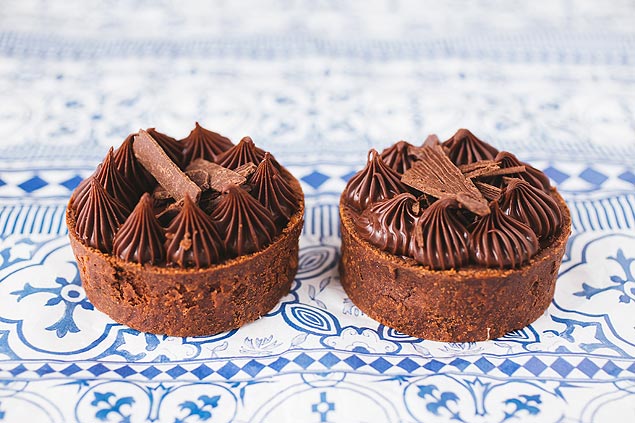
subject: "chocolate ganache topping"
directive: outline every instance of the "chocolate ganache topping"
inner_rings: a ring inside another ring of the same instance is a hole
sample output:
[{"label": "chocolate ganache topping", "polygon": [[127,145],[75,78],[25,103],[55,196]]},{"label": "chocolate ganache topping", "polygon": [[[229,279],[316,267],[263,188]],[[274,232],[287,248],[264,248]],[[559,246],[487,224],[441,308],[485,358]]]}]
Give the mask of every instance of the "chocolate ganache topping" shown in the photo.
[{"label": "chocolate ganache topping", "polygon": [[472,163],[483,160],[490,160],[494,158],[498,152],[496,148],[478,138],[467,129],[459,129],[453,136],[442,144],[452,162],[458,166]]},{"label": "chocolate ganache topping", "polygon": [[238,256],[258,251],[271,243],[277,231],[272,213],[240,187],[235,185],[229,185],[222,194],[219,201],[211,215],[213,220],[218,224],[227,252],[231,256]]},{"label": "chocolate ganache topping", "polygon": [[172,221],[166,232],[166,241],[165,245],[167,262],[168,265],[176,265],[180,267],[191,267],[202,268],[220,262],[222,255],[221,245],[222,241],[213,221],[207,214],[197,206],[188,194],[184,199],[184,203],[181,210]]},{"label": "chocolate ganache topping", "polygon": [[135,133],[128,136],[121,145],[114,153],[114,158],[117,169],[126,181],[134,181],[139,185],[142,190],[150,190],[156,183],[154,179],[140,164],[134,156],[133,147],[133,143],[134,137],[139,135]]},{"label": "chocolate ganache topping", "polygon": [[256,164],[256,165],[260,163],[264,157],[265,151],[257,147],[256,146],[250,137],[244,137],[239,143],[226,151],[217,158],[217,163],[223,167],[233,170],[250,162]]},{"label": "chocolate ganache topping", "polygon": [[375,149],[371,149],[368,155],[367,166],[351,178],[347,185],[346,192],[347,203],[360,211],[363,210],[370,204],[386,198],[390,198],[397,194],[408,191],[407,187],[401,182],[401,175],[386,165],[379,154]]},{"label": "chocolate ganache topping", "polygon": [[530,227],[525,224],[502,212],[497,202],[493,201],[490,206],[491,213],[477,221],[471,236],[470,250],[474,261],[479,264],[489,267],[508,268],[514,268],[519,267],[529,261],[539,248],[538,239]]},{"label": "chocolate ganache topping", "polygon": [[419,264],[438,270],[457,269],[468,266],[480,266],[498,268],[516,268],[525,264],[558,233],[563,223],[562,211],[553,194],[547,176],[536,168],[520,161],[512,153],[502,152],[480,140],[468,130],[461,129],[451,138],[441,145],[435,135],[429,136],[422,146],[413,146],[402,140],[382,152],[382,157],[374,150],[370,150],[367,165],[350,180],[342,197],[343,204],[352,213],[356,231],[365,240],[389,254],[413,257]]},{"label": "chocolate ganache topping", "polygon": [[458,204],[456,200],[451,198],[438,200],[427,208],[417,220],[414,227],[414,236],[411,245],[411,254],[419,263],[438,270],[455,269],[465,265],[469,262],[469,254],[468,250],[469,240],[469,233],[456,214]]},{"label": "chocolate ganache topping", "polygon": [[273,165],[271,154],[267,152],[253,174],[250,181],[254,188],[251,193],[268,209],[272,211],[277,220],[281,218],[287,222],[297,209],[297,197],[288,182],[283,178],[278,169]]},{"label": "chocolate ganache topping", "polygon": [[413,147],[413,145],[405,141],[400,141],[383,150],[381,154],[381,157],[385,164],[400,174],[403,174],[406,170],[410,168],[412,164],[416,159],[414,156],[410,154],[409,149]]},{"label": "chocolate ganache topping", "polygon": [[409,193],[403,193],[394,197],[381,200],[368,206],[356,221],[357,228],[361,236],[372,244],[383,250],[396,255],[407,255],[411,240],[411,235],[415,220],[419,212],[419,204],[415,196]]},{"label": "chocolate ganache topping", "polygon": [[142,264],[147,263],[156,265],[164,262],[164,243],[165,241],[164,232],[153,212],[152,201],[151,197],[148,193],[144,193],[139,202],[127,219],[121,226],[114,237],[112,250],[113,254],[124,260]]},{"label": "chocolate ganache topping", "polygon": [[103,252],[110,252],[112,249],[113,236],[121,224],[125,221],[128,211],[124,205],[115,198],[108,194],[96,177],[91,177],[87,185],[87,190],[81,194],[86,198],[77,214],[75,230],[80,239],[86,244]]},{"label": "chocolate ganache topping", "polygon": [[168,156],[178,167],[183,168],[184,162],[183,145],[176,140],[176,139],[158,131],[154,128],[148,128],[147,132],[160,146]]},{"label": "chocolate ganache topping", "polygon": [[524,166],[525,170],[523,171],[512,173],[505,176],[509,177],[523,179],[533,186],[549,193],[550,183],[548,178],[544,173],[528,164],[518,160],[516,156],[511,153],[503,151],[503,152],[498,153],[494,160],[498,163],[501,169],[506,169],[515,167]]},{"label": "chocolate ganache topping", "polygon": [[183,152],[185,158],[185,162],[189,163],[194,160],[200,158],[214,162],[220,155],[234,146],[232,142],[227,138],[215,132],[202,128],[197,121],[195,127],[188,136],[180,141],[184,147]]},{"label": "chocolate ganache topping", "polygon": [[557,204],[550,195],[535,187],[523,180],[514,178],[509,181],[501,197],[501,208],[504,213],[528,225],[536,234],[541,241],[556,233],[561,224],[562,218],[561,212]]},{"label": "chocolate ganache topping", "polygon": [[[117,169],[114,158],[113,148],[111,147],[106,157],[97,169],[94,175],[96,179],[105,190],[110,195],[118,200],[125,206],[127,214],[137,202],[138,196],[135,189],[123,176]],[[83,207],[84,201],[88,198],[85,194],[89,189],[89,180],[85,180],[79,187],[79,193],[74,204],[75,210],[78,210]]]}]

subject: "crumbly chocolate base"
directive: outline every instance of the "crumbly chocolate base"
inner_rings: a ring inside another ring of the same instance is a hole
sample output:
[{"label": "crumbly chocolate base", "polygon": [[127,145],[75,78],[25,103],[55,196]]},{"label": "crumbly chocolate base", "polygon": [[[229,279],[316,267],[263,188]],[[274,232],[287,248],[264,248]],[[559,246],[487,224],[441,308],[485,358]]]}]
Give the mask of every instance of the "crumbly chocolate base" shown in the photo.
[{"label": "crumbly chocolate base", "polygon": [[[75,217],[70,207],[67,208],[66,219],[72,249],[77,260],[83,287],[88,298],[95,307],[116,321],[139,331],[176,336],[205,336],[237,328],[260,317],[270,311],[289,290],[298,266],[299,237],[303,226],[304,201],[300,200],[298,209],[280,235],[264,250],[203,269],[188,269],[143,265],[123,260],[83,244],[75,233]],[[292,185],[294,191],[302,193],[299,183],[293,178]]]},{"label": "crumbly chocolate base", "polygon": [[472,266],[458,270],[432,270],[416,263],[413,259],[395,256],[380,250],[361,238],[355,231],[354,215],[346,205],[343,196],[340,201],[341,232],[342,236],[340,271],[340,280],[346,292],[355,305],[372,318],[407,335],[431,340],[447,342],[473,342],[497,338],[511,331],[523,328],[534,321],[544,313],[553,298],[558,271],[570,232],[571,220],[569,211],[562,197],[552,188],[551,194],[558,204],[562,213],[562,226],[549,245],[541,250],[529,263],[517,269],[497,269]]}]

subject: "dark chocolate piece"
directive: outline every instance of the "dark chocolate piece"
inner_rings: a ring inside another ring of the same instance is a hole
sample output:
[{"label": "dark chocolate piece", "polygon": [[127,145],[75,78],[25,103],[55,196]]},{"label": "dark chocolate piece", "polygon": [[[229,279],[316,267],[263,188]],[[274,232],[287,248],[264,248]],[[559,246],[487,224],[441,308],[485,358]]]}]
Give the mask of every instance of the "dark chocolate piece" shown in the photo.
[{"label": "dark chocolate piece", "polygon": [[133,148],[135,156],[144,167],[159,183],[162,187],[166,189],[175,200],[181,200],[188,194],[194,201],[198,201],[202,190],[191,180],[185,174],[161,147],[157,141],[147,132],[141,129],[138,134],[133,143]]},{"label": "dark chocolate piece", "polygon": [[489,208],[486,200],[470,179],[466,178],[457,167],[444,153],[441,146],[426,146],[411,150],[419,159],[401,178],[402,182],[420,191],[440,199],[449,198],[455,199],[463,206],[474,213],[482,216],[489,213]]},{"label": "dark chocolate piece", "polygon": [[501,189],[495,186],[479,181],[474,181],[475,186],[476,186],[486,199],[490,201],[499,199],[501,195],[502,191]]},{"label": "dark chocolate piece", "polygon": [[182,168],[184,163],[183,150],[182,152],[183,146],[177,140],[163,133],[159,132],[154,128],[148,128],[146,132],[149,134],[164,151],[171,160],[180,168]]},{"label": "dark chocolate piece", "polygon": [[257,167],[254,163],[250,162],[247,163],[236,168],[234,171],[235,172],[247,179],[254,173]]},{"label": "dark chocolate piece", "polygon": [[224,190],[228,185],[241,185],[246,182],[246,178],[234,171],[212,162],[201,159],[196,159],[188,166],[187,170],[201,170],[207,173],[209,178],[208,183],[210,188],[219,192]]}]

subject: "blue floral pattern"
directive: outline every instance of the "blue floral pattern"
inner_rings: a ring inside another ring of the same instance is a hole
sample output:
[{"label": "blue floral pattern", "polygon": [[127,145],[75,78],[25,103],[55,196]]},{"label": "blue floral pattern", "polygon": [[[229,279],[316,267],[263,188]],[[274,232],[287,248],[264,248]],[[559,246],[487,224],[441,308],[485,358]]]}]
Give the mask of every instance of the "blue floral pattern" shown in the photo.
[{"label": "blue floral pattern", "polygon": [[[418,0],[337,2],[267,0],[258,5],[241,0],[220,4],[208,15],[209,5],[196,2],[186,9],[176,2],[139,1],[92,3],[70,0],[52,7],[47,0],[27,0],[7,6],[0,36],[0,99],[0,152],[0,421],[208,422],[255,421],[354,421],[497,422],[618,421],[635,397],[635,268],[635,160],[632,64],[635,60],[632,4],[558,1],[539,2],[460,1],[428,3],[423,15]],[[307,202],[298,271],[290,291],[266,316],[237,330],[206,337],[177,338],[141,333],[112,321],[86,299],[67,238],[65,211],[70,192],[92,172],[107,150],[140,126],[154,126],[180,138],[196,120],[235,139],[250,134],[301,180]],[[446,139],[459,126],[473,128],[480,136],[543,169],[568,202],[574,227],[560,271],[553,304],[535,323],[486,343],[440,343],[408,336],[372,320],[354,305],[339,284],[339,195],[352,175],[363,165],[369,147],[382,148],[401,138],[418,144],[431,131]]]}]

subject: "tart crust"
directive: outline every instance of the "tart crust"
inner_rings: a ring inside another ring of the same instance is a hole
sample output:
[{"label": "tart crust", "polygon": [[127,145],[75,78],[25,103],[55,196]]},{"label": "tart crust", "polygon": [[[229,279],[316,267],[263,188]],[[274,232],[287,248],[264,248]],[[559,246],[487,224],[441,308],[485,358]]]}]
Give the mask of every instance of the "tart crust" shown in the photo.
[{"label": "tart crust", "polygon": [[562,213],[562,224],[559,232],[553,236],[550,244],[544,247],[525,265],[516,269],[501,269],[485,268],[472,265],[458,270],[432,270],[417,263],[414,259],[392,255],[377,248],[360,237],[355,228],[355,215],[345,203],[344,193],[340,200],[342,251],[340,265],[340,276],[343,287],[354,304],[370,317],[385,325],[411,336],[445,342],[473,342],[497,338],[511,331],[523,328],[534,321],[544,313],[553,298],[556,280],[571,228],[571,217],[565,202],[555,189],[551,187],[551,195],[557,203]]},{"label": "tart crust", "polygon": [[73,201],[72,196],[67,209],[66,218],[71,246],[78,264],[83,287],[89,300],[100,310],[117,322],[141,331],[174,336],[204,336],[234,329],[257,319],[270,311],[289,290],[298,266],[299,237],[303,226],[304,202],[300,183],[285,170],[294,191],[300,194],[298,208],[282,231],[270,245],[258,252],[242,256],[203,269],[163,267],[126,261],[83,244],[75,232],[76,219],[70,205]]}]

